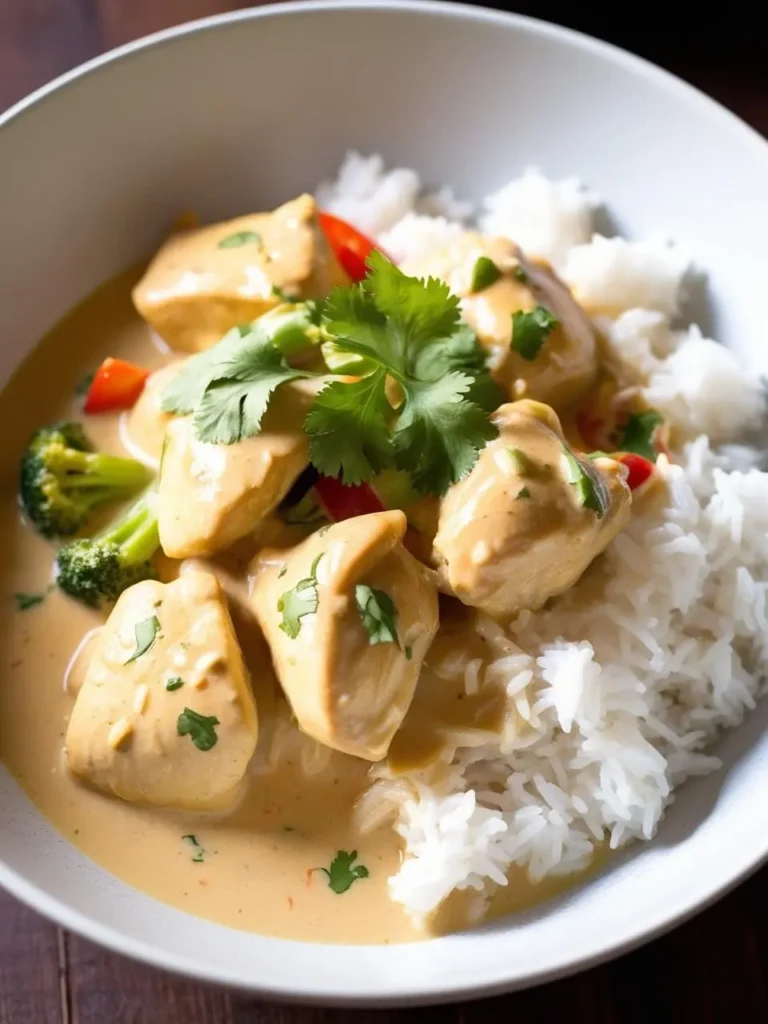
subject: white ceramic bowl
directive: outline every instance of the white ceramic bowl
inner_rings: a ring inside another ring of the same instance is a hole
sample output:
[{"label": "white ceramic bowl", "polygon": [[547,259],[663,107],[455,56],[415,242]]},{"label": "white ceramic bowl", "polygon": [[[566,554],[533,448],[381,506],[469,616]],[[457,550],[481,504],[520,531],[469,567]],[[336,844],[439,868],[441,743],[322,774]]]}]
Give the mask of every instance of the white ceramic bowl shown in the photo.
[{"label": "white ceramic bowl", "polygon": [[[417,167],[428,182],[453,184],[461,195],[479,196],[531,163],[553,176],[576,174],[612,202],[620,227],[631,234],[663,230],[687,244],[711,278],[708,314],[721,340],[758,353],[764,337],[765,240],[768,235],[768,145],[742,123],[689,87],[635,57],[577,34],[520,17],[437,2],[300,3],[219,17],[165,33],[100,58],[40,91],[0,120],[0,308],[2,315],[0,377],[5,378],[48,326],[104,279],[152,250],[162,229],[179,211],[193,206],[210,219],[277,204],[333,170],[348,147],[385,153],[389,161]],[[768,778],[768,708],[763,706],[722,745],[724,771],[683,788],[654,844],[617,861],[604,876],[533,912],[468,933],[414,945],[346,948],[293,943],[242,933],[184,915],[141,894],[97,868],[53,831],[0,768],[0,883],[43,913],[101,944],[160,967],[282,999],[363,1004],[440,1001],[508,990],[578,969],[626,950],[711,901],[758,865],[768,853],[762,798]]]}]

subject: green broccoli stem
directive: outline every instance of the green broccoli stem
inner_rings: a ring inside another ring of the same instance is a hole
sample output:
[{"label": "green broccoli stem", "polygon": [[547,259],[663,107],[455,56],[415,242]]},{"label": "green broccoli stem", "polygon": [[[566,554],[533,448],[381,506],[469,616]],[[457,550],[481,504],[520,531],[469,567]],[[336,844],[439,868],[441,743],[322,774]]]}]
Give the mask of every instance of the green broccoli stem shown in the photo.
[{"label": "green broccoli stem", "polygon": [[141,463],[134,459],[100,453],[81,452],[73,449],[68,449],[55,459],[52,468],[63,477],[63,483],[67,489],[75,489],[116,488],[127,491],[134,491],[151,478],[151,471]]},{"label": "green broccoli stem", "polygon": [[150,559],[159,546],[159,539],[157,519],[154,509],[155,492],[148,492],[141,497],[119,520],[100,535],[98,539],[118,545],[125,561],[131,564],[139,564]]}]

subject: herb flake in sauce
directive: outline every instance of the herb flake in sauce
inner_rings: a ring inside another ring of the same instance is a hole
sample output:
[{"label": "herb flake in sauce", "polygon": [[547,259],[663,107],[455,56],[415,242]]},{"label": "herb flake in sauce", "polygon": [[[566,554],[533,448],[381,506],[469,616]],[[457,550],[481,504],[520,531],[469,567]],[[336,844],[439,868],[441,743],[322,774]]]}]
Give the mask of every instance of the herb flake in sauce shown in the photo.
[{"label": "herb flake in sauce", "polygon": [[165,684],[166,691],[171,692],[179,689],[184,686],[184,680],[179,676],[175,676],[168,679]]},{"label": "herb flake in sauce", "polygon": [[329,869],[321,868],[322,872],[327,876],[329,888],[337,894],[343,894],[349,890],[355,881],[369,877],[369,871],[363,864],[353,864],[357,859],[357,850],[349,852],[342,850],[338,850],[331,864]]},{"label": "herb flake in sauce", "polygon": [[475,263],[473,268],[470,287],[472,293],[477,293],[483,291],[495,283],[501,277],[501,273],[498,267],[493,260],[485,256],[480,256]]},{"label": "herb flake in sauce", "polygon": [[531,495],[529,490],[527,487],[523,487],[518,493],[515,500],[522,499],[529,499]]},{"label": "herb flake in sauce", "polygon": [[127,660],[124,664],[127,665],[134,661],[146,653],[153,645],[160,629],[160,622],[156,616],[151,617],[136,624],[135,629],[136,650]]},{"label": "herb flake in sauce", "polygon": [[244,230],[227,236],[220,240],[217,247],[220,249],[227,249],[238,248],[250,244],[262,246],[263,242],[261,235],[251,230]]},{"label": "herb flake in sauce", "polygon": [[25,611],[43,603],[47,592],[39,593],[30,593],[18,592],[13,595],[17,611]]},{"label": "herb flake in sauce", "polygon": [[182,835],[182,840],[188,843],[192,849],[193,855],[191,859],[193,863],[203,863],[205,859],[205,851],[203,847],[198,841],[195,835],[191,834]]},{"label": "herb flake in sauce", "polygon": [[513,446],[508,446],[507,451],[514,464],[516,472],[521,476],[532,476],[535,470],[535,464],[531,458],[521,449]]},{"label": "herb flake in sauce", "polygon": [[323,556],[322,553],[315,558],[310,571],[310,576],[299,581],[294,588],[284,593],[279,599],[277,605],[277,610],[282,613],[282,621],[279,626],[292,640],[297,637],[301,628],[301,620],[307,615],[315,613],[318,607],[318,597],[316,571],[318,563]]},{"label": "herb flake in sauce", "polygon": [[211,716],[205,716],[185,706],[183,711],[179,716],[177,722],[177,732],[179,736],[190,736],[193,743],[198,749],[205,752],[213,748],[219,740],[214,727],[220,724],[218,718]]},{"label": "herb flake in sauce", "polygon": [[527,361],[535,360],[548,337],[559,325],[558,319],[548,310],[540,305],[529,311],[516,310],[512,315],[513,332],[510,348]]},{"label": "herb flake in sauce", "polygon": [[595,512],[598,518],[602,518],[610,506],[610,498],[606,487],[598,471],[592,467],[587,468],[574,454],[568,447],[564,445],[562,458],[567,481],[574,489],[580,505]]}]

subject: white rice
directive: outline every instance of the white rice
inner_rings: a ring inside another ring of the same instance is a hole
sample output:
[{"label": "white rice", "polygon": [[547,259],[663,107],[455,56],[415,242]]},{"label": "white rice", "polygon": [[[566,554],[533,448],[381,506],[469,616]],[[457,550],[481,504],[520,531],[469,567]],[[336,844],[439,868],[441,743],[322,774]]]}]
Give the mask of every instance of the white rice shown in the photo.
[{"label": "white rice", "polygon": [[[391,895],[417,920],[431,913],[453,890],[473,889],[486,896],[513,864],[524,866],[532,879],[579,870],[588,864],[598,844],[650,839],[682,780],[717,769],[720,761],[704,751],[722,729],[737,726],[761,694],[768,643],[768,474],[756,470],[757,453],[744,447],[721,445],[759,424],[765,410],[757,379],[726,349],[705,338],[695,326],[681,332],[671,328],[688,262],[681,249],[655,240],[635,242],[593,236],[591,218],[598,201],[575,181],[549,182],[533,170],[499,189],[483,203],[478,221],[483,230],[507,235],[556,264],[628,364],[647,380],[647,398],[690,439],[676,464],[658,459],[670,496],[661,512],[633,520],[603,557],[601,600],[593,602],[594,580],[584,580],[546,612],[521,614],[507,630],[483,617],[477,623],[491,651],[486,659],[446,658],[440,671],[462,674],[468,694],[500,680],[507,685],[511,726],[492,742],[456,736],[441,765],[394,780],[380,764],[359,809],[364,828],[392,819],[405,844],[402,867],[390,881]],[[448,192],[430,200],[429,214],[419,209],[420,181],[414,171],[385,171],[381,157],[348,156],[337,182],[323,187],[321,202],[376,235],[397,260],[442,243],[470,212]]]}]

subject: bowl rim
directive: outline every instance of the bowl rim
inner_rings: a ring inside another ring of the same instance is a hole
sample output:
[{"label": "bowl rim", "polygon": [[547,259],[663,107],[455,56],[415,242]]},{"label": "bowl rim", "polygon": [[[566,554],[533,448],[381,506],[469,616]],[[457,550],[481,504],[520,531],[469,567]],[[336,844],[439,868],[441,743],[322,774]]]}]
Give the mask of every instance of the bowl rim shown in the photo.
[{"label": "bowl rim", "polygon": [[[50,894],[0,859],[0,886],[46,918],[111,951],[195,981],[232,988],[254,996],[297,1004],[357,1007],[428,1005],[498,995],[574,974],[617,957],[669,931],[726,895],[768,860],[768,837],[763,850],[736,852],[716,878],[696,879],[679,899],[624,927],[621,934],[578,947],[532,971],[517,974],[513,964],[475,982],[426,980],[418,983],[379,986],[352,978],[344,989],[303,982],[298,974],[289,985],[251,978],[236,968],[227,971],[188,956],[171,953],[146,941],[125,937],[116,926],[102,924]],[[649,81],[679,101],[694,106],[753,149],[755,158],[768,165],[768,141],[743,120],[697,88],[642,57],[581,32],[529,16],[445,0],[296,0],[289,4],[276,3],[212,15],[153,33],[112,49],[68,71],[30,93],[0,114],[0,131],[44,102],[52,95],[118,61],[124,61],[147,50],[223,26],[265,18],[300,16],[309,12],[344,10],[395,11],[517,28],[531,34],[549,38],[602,59]],[[288,949],[309,944],[271,938]],[[450,941],[449,937],[428,940],[435,943]],[[362,946],[368,950],[389,948]]]}]

